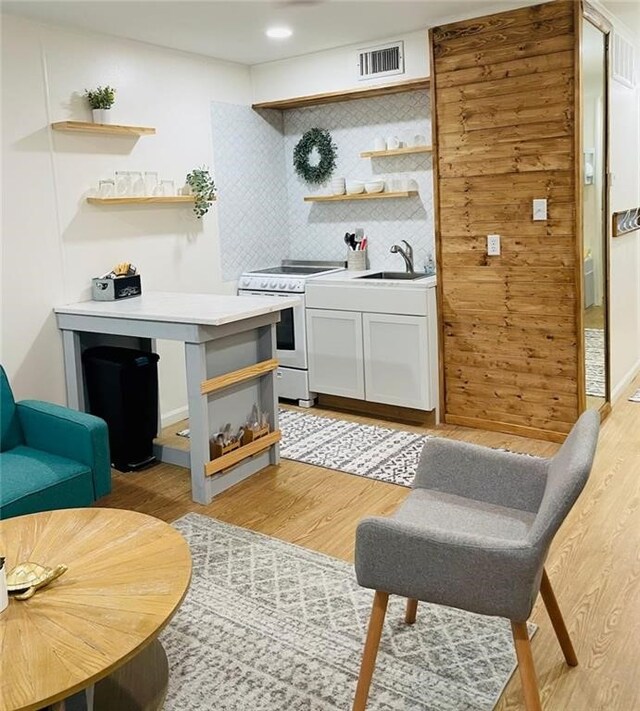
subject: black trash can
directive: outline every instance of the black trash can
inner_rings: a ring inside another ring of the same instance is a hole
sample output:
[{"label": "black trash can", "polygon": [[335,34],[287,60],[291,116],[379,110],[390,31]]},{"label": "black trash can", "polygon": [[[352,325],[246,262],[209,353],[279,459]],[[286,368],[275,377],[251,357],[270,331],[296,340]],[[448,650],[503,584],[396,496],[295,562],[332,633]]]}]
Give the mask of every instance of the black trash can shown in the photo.
[{"label": "black trash can", "polygon": [[120,471],[131,471],[151,465],[156,461],[153,455],[153,440],[157,435],[158,407],[158,382],[157,365],[159,358],[158,354],[132,349],[108,346],[100,346],[87,349],[82,356],[88,399],[88,411],[105,420],[108,426],[112,465]]}]

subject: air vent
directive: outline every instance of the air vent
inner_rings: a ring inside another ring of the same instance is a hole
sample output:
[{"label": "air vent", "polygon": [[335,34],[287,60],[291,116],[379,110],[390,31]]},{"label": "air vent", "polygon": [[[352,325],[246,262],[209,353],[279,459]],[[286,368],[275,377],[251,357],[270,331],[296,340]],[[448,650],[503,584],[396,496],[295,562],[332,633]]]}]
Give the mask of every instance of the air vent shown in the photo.
[{"label": "air vent", "polygon": [[634,46],[618,33],[614,32],[613,37],[611,58],[612,60],[612,75],[613,79],[628,87],[635,88],[635,56]]},{"label": "air vent", "polygon": [[358,72],[360,80],[364,80],[404,73],[404,51],[403,42],[399,41],[387,45],[363,49],[358,51]]}]

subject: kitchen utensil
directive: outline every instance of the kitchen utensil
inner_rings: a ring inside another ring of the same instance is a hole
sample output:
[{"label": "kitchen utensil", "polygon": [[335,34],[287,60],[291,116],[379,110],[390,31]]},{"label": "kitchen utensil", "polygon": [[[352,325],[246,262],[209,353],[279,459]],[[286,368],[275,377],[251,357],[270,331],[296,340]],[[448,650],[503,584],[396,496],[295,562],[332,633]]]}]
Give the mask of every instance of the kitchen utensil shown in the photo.
[{"label": "kitchen utensil", "polygon": [[367,255],[366,249],[361,249],[356,251],[350,250],[347,256],[347,269],[353,271],[361,271],[366,269]]},{"label": "kitchen utensil", "polygon": [[365,189],[366,193],[378,193],[383,192],[385,185],[383,180],[378,180],[365,183]]},{"label": "kitchen utensil", "polygon": [[99,181],[98,194],[100,198],[109,198],[114,196],[115,192],[115,181],[112,179],[108,179]]},{"label": "kitchen utensil", "polygon": [[129,171],[115,171],[115,192],[118,197],[123,197],[131,195],[131,179]]},{"label": "kitchen utensil", "polygon": [[359,194],[364,192],[364,186],[365,186],[364,182],[360,181],[346,180],[346,193],[351,195],[355,194]]}]

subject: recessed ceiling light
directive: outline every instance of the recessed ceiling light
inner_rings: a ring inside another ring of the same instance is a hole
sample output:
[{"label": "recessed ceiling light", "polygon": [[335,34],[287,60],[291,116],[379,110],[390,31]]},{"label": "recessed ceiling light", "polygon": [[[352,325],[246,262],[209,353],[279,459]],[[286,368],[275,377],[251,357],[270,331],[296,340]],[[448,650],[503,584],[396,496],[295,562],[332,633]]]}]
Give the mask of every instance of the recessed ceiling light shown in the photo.
[{"label": "recessed ceiling light", "polygon": [[289,38],[292,34],[292,30],[289,28],[280,26],[277,26],[266,29],[266,34],[269,38],[276,39],[284,39]]}]

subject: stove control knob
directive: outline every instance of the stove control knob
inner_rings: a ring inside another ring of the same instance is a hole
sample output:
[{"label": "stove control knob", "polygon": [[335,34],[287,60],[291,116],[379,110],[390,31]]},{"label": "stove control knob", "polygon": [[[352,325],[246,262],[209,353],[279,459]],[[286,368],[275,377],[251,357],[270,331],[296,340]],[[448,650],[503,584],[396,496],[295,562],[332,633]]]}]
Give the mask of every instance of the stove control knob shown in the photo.
[{"label": "stove control knob", "polygon": [[250,283],[251,283],[250,279],[246,278],[244,279],[243,279],[241,283],[242,287],[249,287]]},{"label": "stove control knob", "polygon": [[279,289],[283,290],[285,289],[287,285],[286,282],[280,282],[278,286],[279,288]]},{"label": "stove control knob", "polygon": [[290,290],[294,290],[297,288],[298,284],[295,282],[290,282],[289,284],[289,288]]},{"label": "stove control knob", "polygon": [[260,287],[262,288],[266,288],[268,286],[268,282],[266,281],[264,281],[260,283]]},{"label": "stove control knob", "polygon": [[273,290],[274,289],[277,287],[277,283],[276,281],[272,281],[270,284],[270,286]]}]

